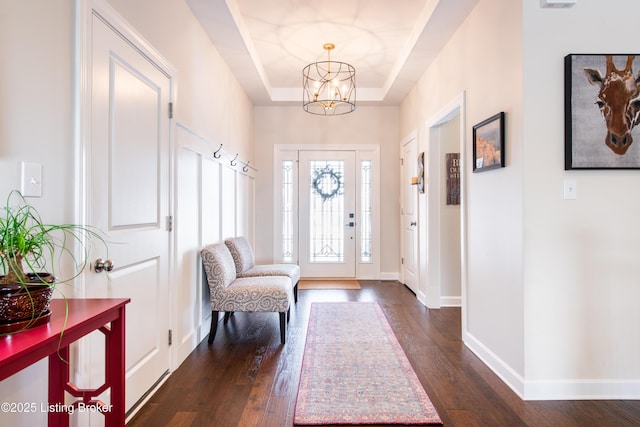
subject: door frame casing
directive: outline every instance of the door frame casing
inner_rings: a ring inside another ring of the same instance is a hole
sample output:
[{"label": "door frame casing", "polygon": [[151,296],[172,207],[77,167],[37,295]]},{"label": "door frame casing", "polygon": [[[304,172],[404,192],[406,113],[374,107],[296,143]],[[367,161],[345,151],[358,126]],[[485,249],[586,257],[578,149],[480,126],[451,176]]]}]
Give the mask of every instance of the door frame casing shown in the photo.
[{"label": "door frame casing", "polygon": [[[294,211],[298,213],[298,151],[354,151],[356,155],[356,219],[360,218],[361,210],[360,204],[361,196],[360,173],[360,165],[362,161],[370,160],[372,165],[372,178],[373,184],[372,193],[372,262],[360,262],[360,226],[356,231],[356,279],[380,280],[380,274],[381,249],[380,238],[380,145],[374,144],[274,144],[273,161],[273,224],[274,236],[280,236],[283,225],[281,213],[282,199],[282,180],[281,167],[282,161],[289,160],[294,161],[295,166],[294,171]],[[297,215],[294,215],[294,246],[295,253],[293,257],[295,264],[299,262],[299,225]],[[282,262],[282,243],[280,238],[273,238],[273,262]]]},{"label": "door frame casing", "polygon": [[[427,153],[439,150],[439,133],[433,131],[456,116],[459,116],[460,139],[459,143],[460,161],[460,232],[461,298],[463,331],[466,331],[467,259],[467,205],[466,164],[467,160],[466,141],[466,95],[463,90],[438,112],[425,122],[424,133],[425,137],[421,140],[419,149]],[[421,230],[420,239],[420,251],[427,254],[429,268],[421,267],[420,301],[429,308],[440,308],[442,303],[441,298],[439,243],[441,239],[440,232],[440,220],[438,212],[429,213],[439,209],[441,200],[430,197],[432,204],[428,205],[428,197],[420,197],[420,221],[426,221],[427,226]],[[430,194],[430,187],[440,186],[443,175],[435,173],[436,168],[429,161],[425,161],[425,170],[426,194]],[[432,179],[426,179],[427,175]]]},{"label": "door frame casing", "polygon": [[[73,119],[74,185],[74,223],[89,224],[91,216],[91,135],[92,69],[91,65],[92,49],[92,17],[96,15],[115,32],[125,39],[149,61],[155,65],[169,80],[170,88],[168,96],[170,102],[175,103],[177,69],[149,43],[104,0],[75,0],[76,26],[75,30],[74,107]],[[168,118],[169,123],[168,170],[169,168],[167,203],[170,217],[174,215],[175,155],[174,130],[175,126],[174,119]],[[88,268],[77,280],[73,297],[86,297],[87,280],[86,275],[91,273]],[[171,286],[168,290],[169,324],[170,329],[175,329],[176,309]],[[174,273],[174,236],[168,240],[168,251],[167,268],[170,279]],[[90,351],[88,343],[82,343],[76,348],[74,356],[88,364]],[[170,371],[175,369],[175,346],[169,346],[167,365]],[[134,411],[128,415],[128,420],[154,394],[150,392],[134,406]],[[80,363],[74,374],[82,376],[82,372],[86,372],[88,367]],[[152,389],[156,390],[169,377],[165,375]]]}]

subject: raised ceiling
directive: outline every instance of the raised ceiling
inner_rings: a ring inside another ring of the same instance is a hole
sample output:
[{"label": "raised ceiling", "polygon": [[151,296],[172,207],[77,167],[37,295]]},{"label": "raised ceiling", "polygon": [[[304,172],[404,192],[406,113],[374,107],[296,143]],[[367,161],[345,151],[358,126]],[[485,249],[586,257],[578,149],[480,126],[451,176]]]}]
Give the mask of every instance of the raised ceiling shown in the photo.
[{"label": "raised ceiling", "polygon": [[302,70],[308,63],[327,60],[322,44],[333,43],[337,46],[331,53],[331,59],[348,63],[356,67],[357,101],[359,105],[398,105],[479,0],[326,0],[322,1],[302,0],[186,0],[191,9],[255,105],[302,104]]}]

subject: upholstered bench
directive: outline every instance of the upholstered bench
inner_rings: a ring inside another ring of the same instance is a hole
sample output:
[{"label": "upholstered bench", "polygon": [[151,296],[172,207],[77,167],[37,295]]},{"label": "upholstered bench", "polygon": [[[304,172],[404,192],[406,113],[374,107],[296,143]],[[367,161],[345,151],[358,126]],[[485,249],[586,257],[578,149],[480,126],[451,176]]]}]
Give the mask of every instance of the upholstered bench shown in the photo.
[{"label": "upholstered bench", "polygon": [[281,343],[284,344],[286,339],[286,324],[289,319],[290,308],[293,303],[293,289],[290,278],[286,276],[264,276],[240,278],[236,276],[236,270],[234,260],[227,246],[223,242],[207,246],[201,250],[201,254],[205,280],[208,282],[212,313],[211,326],[208,343],[212,343],[216,334],[219,312],[225,312],[225,324],[232,312],[279,312]]},{"label": "upholstered bench", "polygon": [[246,238],[242,237],[237,237],[224,240],[231,253],[236,267],[237,277],[284,276],[289,277],[293,286],[294,296],[294,302],[297,302],[298,296],[298,284],[300,277],[300,269],[298,265],[292,264],[273,264],[255,265],[254,255],[250,245]]}]

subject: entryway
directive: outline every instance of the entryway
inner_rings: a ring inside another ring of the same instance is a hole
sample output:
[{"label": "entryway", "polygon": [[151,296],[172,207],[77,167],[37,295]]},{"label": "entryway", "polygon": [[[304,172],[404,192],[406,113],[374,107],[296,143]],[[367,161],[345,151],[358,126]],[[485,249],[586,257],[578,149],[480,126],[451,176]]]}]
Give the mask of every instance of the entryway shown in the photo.
[{"label": "entryway", "polygon": [[[423,134],[415,130],[401,141],[401,156],[403,160],[402,178],[402,252],[401,281],[416,293],[417,298],[429,308],[439,308],[443,306],[462,306],[465,311],[466,261],[466,247],[465,182],[463,174],[465,161],[465,126],[464,93],[460,93],[449,105],[427,122]],[[418,190],[422,180],[424,192]],[[412,186],[412,177],[416,183]]]},{"label": "entryway", "polygon": [[380,198],[379,146],[370,145],[310,145],[306,146],[276,145],[275,150],[274,179],[274,236],[280,236],[274,240],[274,261],[300,264],[302,278],[343,278],[378,279],[380,272]]}]

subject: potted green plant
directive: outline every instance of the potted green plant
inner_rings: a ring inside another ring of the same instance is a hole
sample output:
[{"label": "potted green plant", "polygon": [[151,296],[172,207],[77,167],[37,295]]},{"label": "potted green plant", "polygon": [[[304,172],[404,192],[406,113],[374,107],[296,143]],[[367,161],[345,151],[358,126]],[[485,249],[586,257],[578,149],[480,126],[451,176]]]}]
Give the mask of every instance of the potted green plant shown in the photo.
[{"label": "potted green plant", "polygon": [[[82,273],[88,262],[88,251],[87,242],[97,240],[106,246],[106,242],[99,231],[91,227],[73,224],[44,224],[36,208],[28,204],[20,192],[14,190],[8,195],[6,204],[0,213],[0,334],[11,333],[48,322],[50,316],[49,305],[56,284],[71,282]],[[73,266],[69,277],[61,278],[56,277],[55,268],[66,258],[70,259]]]}]

